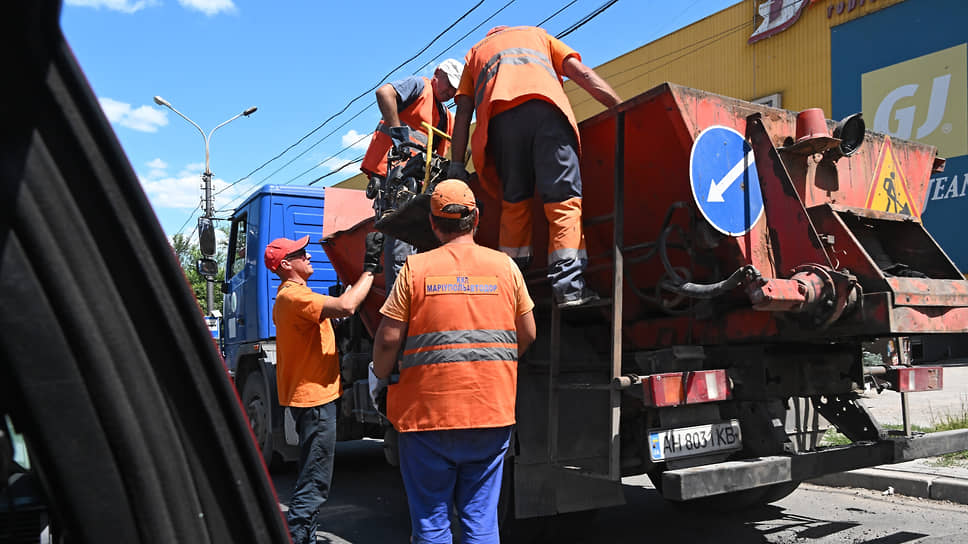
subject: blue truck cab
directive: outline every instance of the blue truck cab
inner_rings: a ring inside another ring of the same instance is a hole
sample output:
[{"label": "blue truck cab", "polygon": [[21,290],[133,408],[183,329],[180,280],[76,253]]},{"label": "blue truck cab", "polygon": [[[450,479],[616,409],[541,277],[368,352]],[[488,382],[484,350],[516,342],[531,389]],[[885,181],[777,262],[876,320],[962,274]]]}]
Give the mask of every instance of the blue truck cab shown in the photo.
[{"label": "blue truck cab", "polygon": [[[310,242],[308,247],[314,272],[308,283],[312,290],[321,294],[335,294],[339,287],[337,276],[321,246],[325,198],[323,188],[265,185],[248,197],[232,214],[222,290],[224,294],[220,343],[227,367],[232,376],[255,437],[268,465],[274,460],[290,461],[298,458],[298,440],[293,419],[286,408],[279,405],[276,389],[276,328],[271,316],[280,279],[265,267],[262,255],[269,241],[281,237],[296,239],[309,234]],[[344,396],[339,400],[341,420],[338,425],[338,440],[350,440],[369,436],[382,437],[379,415],[368,403],[365,370],[358,368],[367,362],[344,352],[341,356],[341,371],[344,383]]]}]

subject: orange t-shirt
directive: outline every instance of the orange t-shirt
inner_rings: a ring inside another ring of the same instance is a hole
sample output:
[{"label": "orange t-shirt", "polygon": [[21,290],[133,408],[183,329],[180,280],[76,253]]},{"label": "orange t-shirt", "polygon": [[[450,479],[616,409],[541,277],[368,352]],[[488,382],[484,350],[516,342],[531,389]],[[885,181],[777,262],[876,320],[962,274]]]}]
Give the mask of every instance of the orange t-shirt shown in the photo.
[{"label": "orange t-shirt", "polygon": [[339,398],[342,393],[339,362],[332,326],[329,319],[319,319],[327,297],[314,292],[307,286],[286,280],[279,286],[273,312],[273,319],[276,325],[277,364],[276,372],[279,403],[284,406],[301,407],[319,406]]},{"label": "orange t-shirt", "polygon": [[[410,317],[410,304],[412,297],[412,279],[408,261],[402,268],[387,299],[381,308],[380,313],[392,319],[403,322],[408,322]],[[522,275],[517,265],[508,256],[507,263],[512,272],[516,304],[516,316],[520,317],[533,309],[535,305],[528,292]]]}]

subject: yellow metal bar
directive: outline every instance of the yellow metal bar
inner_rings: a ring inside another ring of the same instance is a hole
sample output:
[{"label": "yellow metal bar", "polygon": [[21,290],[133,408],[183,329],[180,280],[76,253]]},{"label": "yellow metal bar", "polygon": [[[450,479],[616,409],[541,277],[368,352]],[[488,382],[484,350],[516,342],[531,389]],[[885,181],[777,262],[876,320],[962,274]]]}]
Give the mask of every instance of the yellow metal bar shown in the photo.
[{"label": "yellow metal bar", "polygon": [[430,169],[434,146],[433,145],[434,133],[448,140],[451,140],[449,135],[426,122],[422,122],[421,126],[427,130],[428,138],[428,142],[426,152],[425,177],[424,181],[423,192],[426,192],[429,185],[430,174],[431,168]]}]

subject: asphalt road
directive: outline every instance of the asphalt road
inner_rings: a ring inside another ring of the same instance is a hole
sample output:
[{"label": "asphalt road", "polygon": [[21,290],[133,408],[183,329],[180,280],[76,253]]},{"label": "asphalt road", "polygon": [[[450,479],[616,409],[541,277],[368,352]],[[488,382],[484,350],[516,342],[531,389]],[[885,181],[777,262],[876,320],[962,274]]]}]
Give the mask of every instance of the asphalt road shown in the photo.
[{"label": "asphalt road", "polygon": [[[691,511],[666,501],[655,491],[645,477],[624,478],[626,506],[521,524],[518,542],[607,543],[612,544],[654,542],[700,543],[747,542],[776,543],[868,543],[873,544],[934,543],[968,543],[968,506],[885,494],[878,491],[831,488],[804,484],[790,496],[770,506],[739,513],[721,514]],[[320,542],[353,544],[407,542],[409,522],[406,498],[397,469],[386,465],[379,440],[339,443],[332,494],[320,517]],[[944,391],[909,394],[913,424],[929,426],[947,417],[959,417],[968,410],[968,365],[947,365],[944,370]],[[900,395],[892,391],[866,393],[865,403],[881,423],[901,423]],[[295,475],[294,465],[272,475],[281,503],[286,503]]]},{"label": "asphalt road", "polygon": [[[513,542],[597,544],[669,542],[686,543],[846,543],[901,544],[910,542],[955,544],[968,541],[968,506],[882,494],[878,491],[830,488],[805,484],[785,499],[767,507],[735,513],[696,512],[665,501],[643,477],[623,479],[627,505],[618,507],[522,524],[520,533]],[[386,464],[378,441],[360,441],[338,445],[333,492],[320,517],[319,542],[339,544],[406,543],[410,531],[406,499],[398,472]],[[294,466],[274,474],[273,479],[281,501],[285,502],[295,476]]]}]

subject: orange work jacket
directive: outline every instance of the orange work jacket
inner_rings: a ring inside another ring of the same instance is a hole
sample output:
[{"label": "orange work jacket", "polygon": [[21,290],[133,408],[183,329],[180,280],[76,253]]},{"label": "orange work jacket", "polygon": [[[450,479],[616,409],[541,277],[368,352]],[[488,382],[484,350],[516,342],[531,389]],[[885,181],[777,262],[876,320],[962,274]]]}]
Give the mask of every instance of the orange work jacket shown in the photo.
[{"label": "orange work jacket", "polygon": [[408,258],[412,282],[409,323],[398,383],[389,387],[387,416],[399,432],[503,427],[514,424],[517,369],[516,307],[514,284],[507,256],[494,250],[471,244],[448,245]]},{"label": "orange work jacket", "polygon": [[465,57],[465,73],[470,73],[473,80],[477,125],[471,140],[473,161],[481,179],[482,186],[493,196],[500,198],[500,184],[493,161],[486,154],[489,121],[492,116],[531,99],[542,99],[555,105],[567,118],[575,133],[576,142],[580,142],[576,120],[562,85],[562,79],[553,64],[549,36],[542,28],[523,26],[507,28],[490,34],[472,48]]},{"label": "orange work jacket", "polygon": [[[451,135],[453,127],[453,114],[441,104],[438,108],[433,92],[430,80],[423,76],[424,86],[423,91],[420,96],[398,114],[401,122],[413,129],[412,138],[423,145],[427,143],[426,130],[421,123],[426,122],[439,129],[446,125],[445,133]],[[387,172],[387,155],[393,144],[391,139],[387,132],[388,128],[382,119],[375,130],[361,165],[361,170],[369,176],[375,175],[386,176]],[[443,155],[449,150],[449,140],[434,134],[434,151],[439,155]],[[442,122],[440,115],[441,110],[446,114],[446,123]]]}]

